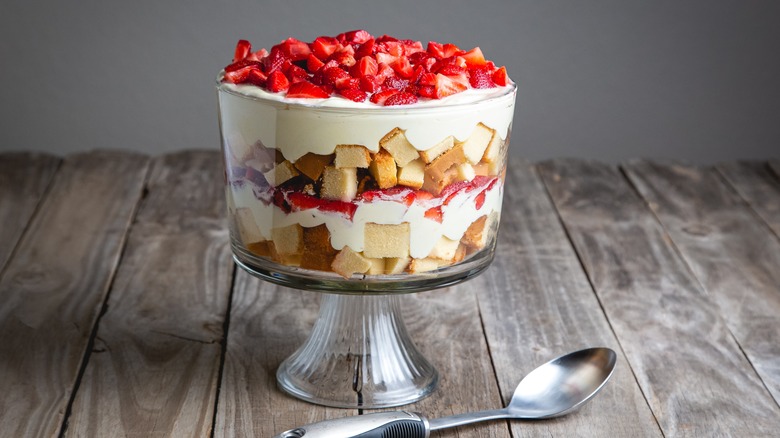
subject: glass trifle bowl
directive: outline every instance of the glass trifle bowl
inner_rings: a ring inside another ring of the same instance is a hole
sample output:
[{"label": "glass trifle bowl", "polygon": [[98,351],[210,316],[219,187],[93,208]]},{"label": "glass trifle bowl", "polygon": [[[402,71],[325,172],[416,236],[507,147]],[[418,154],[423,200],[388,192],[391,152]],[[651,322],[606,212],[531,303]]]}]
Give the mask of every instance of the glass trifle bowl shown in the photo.
[{"label": "glass trifle bowl", "polygon": [[[439,379],[433,366],[418,352],[406,331],[399,311],[399,294],[429,290],[462,282],[485,270],[493,258],[504,186],[506,161],[516,92],[515,85],[476,49],[467,52],[450,45],[429,44],[427,50],[419,43],[355,31],[306,43],[290,38],[268,51],[251,52],[246,41],[239,41],[233,63],[220,73],[217,89],[231,242],[235,263],[250,273],[268,281],[293,288],[323,292],[320,313],[308,341],[277,369],[278,387],[299,398],[327,406],[377,408],[407,404],[429,395]],[[478,75],[480,81],[463,84]]]}]

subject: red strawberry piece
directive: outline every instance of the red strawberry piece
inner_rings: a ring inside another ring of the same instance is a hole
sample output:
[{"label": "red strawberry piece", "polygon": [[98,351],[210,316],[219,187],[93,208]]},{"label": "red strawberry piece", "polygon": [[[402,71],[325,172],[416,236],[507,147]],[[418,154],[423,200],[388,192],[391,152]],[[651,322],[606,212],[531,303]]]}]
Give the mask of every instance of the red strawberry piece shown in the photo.
[{"label": "red strawberry piece", "polygon": [[437,69],[435,65],[433,70],[437,73],[443,74],[449,76],[457,76],[468,71],[464,68],[454,64],[446,64],[441,66]]},{"label": "red strawberry piece", "polygon": [[364,43],[369,40],[373,39],[373,36],[364,30],[355,30],[344,33],[344,40],[349,43],[353,43],[360,44]]},{"label": "red strawberry piece", "polygon": [[424,49],[421,42],[408,39],[404,39],[406,40],[401,40],[404,56],[408,57],[412,54],[422,52],[424,53]]},{"label": "red strawberry piece", "polygon": [[425,218],[441,223],[442,223],[443,219],[443,216],[441,206],[439,206],[427,210],[424,214]]},{"label": "red strawberry piece", "polygon": [[251,69],[247,75],[246,82],[250,83],[257,86],[265,87],[267,82],[267,77],[261,70],[257,69]]},{"label": "red strawberry piece", "polygon": [[475,199],[475,205],[478,211],[483,206],[486,199],[487,192],[491,190],[499,180],[496,178],[492,178],[492,181],[487,185],[485,189],[480,192]]},{"label": "red strawberry piece", "polygon": [[507,74],[506,68],[502,66],[494,72],[492,78],[495,83],[500,86],[506,86],[509,81]]},{"label": "red strawberry piece", "polygon": [[291,64],[287,69],[285,73],[288,78],[292,83],[301,81],[302,80],[309,80],[309,73],[303,68],[293,64]]},{"label": "red strawberry piece", "polygon": [[435,92],[436,98],[440,99],[450,95],[458,93],[463,91],[467,89],[467,86],[460,82],[454,80],[442,74],[437,74],[436,79]]},{"label": "red strawberry piece", "polygon": [[290,82],[284,74],[280,71],[276,70],[269,75],[266,82],[266,86],[268,90],[275,93],[285,91],[289,88]]},{"label": "red strawberry piece", "polygon": [[415,191],[409,188],[400,186],[396,186],[388,189],[375,190],[367,191],[361,194],[360,201],[371,202],[378,200],[399,202],[404,204],[408,207],[413,203],[417,196]]},{"label": "red strawberry piece", "polygon": [[371,75],[376,75],[378,71],[378,64],[377,60],[369,56],[365,56],[359,60],[353,68],[353,76],[359,77],[363,77]]},{"label": "red strawberry piece", "polygon": [[418,98],[414,94],[407,92],[400,92],[391,96],[390,96],[384,101],[383,105],[386,106],[404,105],[413,104],[418,102]]},{"label": "red strawberry piece", "polygon": [[246,59],[252,61],[261,61],[264,57],[268,56],[268,52],[264,48],[249,54]]},{"label": "red strawberry piece", "polygon": [[396,58],[393,62],[389,64],[392,69],[401,77],[407,79],[411,78],[414,73],[414,71],[408,59],[408,58],[402,56]]},{"label": "red strawberry piece", "polygon": [[314,73],[318,71],[325,65],[318,57],[311,53],[307,59],[307,67],[308,71]]},{"label": "red strawberry piece", "polygon": [[477,89],[494,88],[496,85],[492,78],[492,73],[493,72],[484,67],[479,67],[473,68],[469,70],[469,81],[472,87]]},{"label": "red strawberry piece", "polygon": [[381,91],[374,94],[370,97],[370,101],[378,105],[384,105],[385,101],[391,96],[398,93],[398,90],[392,89],[386,89],[388,90]]},{"label": "red strawberry piece", "polygon": [[383,87],[387,89],[403,90],[409,85],[409,81],[399,78],[395,76],[389,76],[383,83]]},{"label": "red strawberry piece", "polygon": [[355,55],[354,55],[356,59],[360,59],[364,57],[373,55],[375,46],[375,40],[372,38],[359,45],[359,46],[355,51]]},{"label": "red strawberry piece", "polygon": [[376,77],[371,75],[367,75],[359,79],[359,88],[364,91],[368,93],[373,93],[377,90],[378,86]]},{"label": "red strawberry piece", "polygon": [[298,211],[310,209],[316,209],[321,211],[337,213],[345,215],[349,220],[353,219],[357,206],[351,202],[347,202],[321,199],[304,193],[296,192],[291,192],[286,195],[292,211]]},{"label": "red strawberry piece", "polygon": [[274,46],[271,50],[270,55],[263,59],[263,65],[265,74],[270,74],[275,71],[280,70],[284,71],[285,68],[291,63],[288,57],[284,54],[279,46]]},{"label": "red strawberry piece", "polygon": [[395,61],[397,57],[383,52],[379,52],[375,54],[376,60],[379,64],[383,63],[389,66]]},{"label": "red strawberry piece", "polygon": [[433,194],[423,190],[419,190],[415,191],[415,200],[423,202],[428,201],[434,198]]},{"label": "red strawberry piece", "polygon": [[327,59],[337,50],[339,46],[339,42],[336,38],[323,36],[317,38],[311,43],[310,47],[313,54],[318,58],[323,61]]},{"label": "red strawberry piece", "polygon": [[361,102],[365,101],[367,97],[367,93],[359,89],[355,88],[346,88],[338,91],[339,94],[344,97],[355,102]]},{"label": "red strawberry piece", "polygon": [[444,54],[444,58],[445,58],[457,55],[460,52],[462,52],[460,48],[457,46],[453,44],[444,44],[443,49]]},{"label": "red strawberry piece", "polygon": [[322,88],[307,81],[302,81],[290,85],[286,96],[292,98],[328,98],[330,94]]},{"label": "red strawberry piece", "polygon": [[304,60],[311,54],[311,50],[307,43],[301,41],[294,38],[288,38],[279,45],[282,51],[291,61],[295,61]]},{"label": "red strawberry piece", "polygon": [[429,41],[427,48],[427,53],[436,59],[444,59],[444,45],[433,41]]},{"label": "red strawberry piece", "polygon": [[243,68],[253,66],[259,68],[263,65],[257,61],[253,61],[246,59],[241,60],[233,63],[229,65],[224,68],[225,72],[230,72],[239,70]]},{"label": "red strawberry piece", "polygon": [[379,83],[383,83],[386,79],[392,76],[396,76],[394,70],[385,63],[379,63],[379,68],[376,76]]},{"label": "red strawberry piece", "polygon": [[435,86],[431,85],[421,85],[419,86],[418,87],[418,95],[421,97],[432,98],[436,98],[436,95]]},{"label": "red strawberry piece", "polygon": [[356,78],[348,77],[347,78],[337,79],[335,85],[336,89],[360,89],[360,79]]},{"label": "red strawberry piece", "polygon": [[485,65],[486,61],[480,47],[476,47],[468,52],[466,52],[459,55],[464,58],[468,67],[477,67]]},{"label": "red strawberry piece", "polygon": [[353,66],[356,62],[354,54],[347,52],[338,52],[331,55],[331,59],[337,62],[338,65],[343,66],[349,67]]},{"label": "red strawberry piece", "polygon": [[250,54],[251,50],[251,43],[248,41],[243,39],[238,41],[235,50],[234,54],[233,63],[235,63],[246,58]]},{"label": "red strawberry piece", "polygon": [[291,208],[284,194],[281,190],[275,190],[273,196],[273,204],[279,208],[286,213],[291,213]]},{"label": "red strawberry piece", "polygon": [[350,76],[348,72],[339,67],[324,67],[322,71],[322,80],[323,84],[329,84],[335,86],[337,81],[341,79],[350,78]]},{"label": "red strawberry piece", "polygon": [[409,60],[411,64],[416,66],[419,65],[425,65],[427,60],[433,57],[425,51],[419,51],[414,53],[409,56]]},{"label": "red strawberry piece", "polygon": [[226,82],[238,84],[243,83],[247,80],[248,76],[251,71],[256,69],[256,67],[251,66],[247,66],[237,70],[226,72],[223,79]]}]

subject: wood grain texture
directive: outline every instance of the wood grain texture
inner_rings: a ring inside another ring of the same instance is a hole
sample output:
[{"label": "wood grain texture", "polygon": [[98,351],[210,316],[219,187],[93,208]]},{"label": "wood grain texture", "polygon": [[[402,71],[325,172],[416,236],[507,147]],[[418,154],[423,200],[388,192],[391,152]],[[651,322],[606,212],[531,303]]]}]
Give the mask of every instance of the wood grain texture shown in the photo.
[{"label": "wood grain texture", "polygon": [[292,428],[325,419],[357,414],[356,411],[327,408],[300,401],[277,390],[275,372],[281,361],[293,353],[305,340],[317,315],[319,304],[318,293],[299,291],[274,285],[251,276],[241,269],[237,269],[234,283],[223,375],[219,395],[214,436],[219,437],[269,437]]},{"label": "wood grain texture", "polygon": [[130,221],[140,198],[148,164],[147,157],[129,153],[100,151],[69,156],[64,161],[51,185],[51,189],[32,220],[0,279],[0,421],[0,436],[17,437],[45,437],[57,435],[96,319],[115,269]]},{"label": "wood grain texture", "polygon": [[128,239],[128,244],[111,290],[106,313],[101,317],[94,347],[73,404],[66,435],[112,437],[137,436],[208,436],[211,431],[221,357],[222,328],[227,310],[233,269],[228,242],[221,164],[217,152],[188,151],[157,157],[153,163],[145,196]]},{"label": "wood grain texture", "polygon": [[729,162],[717,165],[716,169],[737,192],[742,199],[749,204],[750,208],[769,226],[776,236],[780,237],[780,176],[774,174],[767,164],[762,162]]},{"label": "wood grain texture", "polygon": [[778,408],[728,330],[717,306],[689,270],[644,202],[636,195],[618,170],[609,165],[563,160],[541,163],[539,170],[585,269],[636,376],[665,436],[771,436],[780,425]]},{"label": "wood grain texture", "polygon": [[515,387],[523,377],[535,367],[561,354],[578,349],[596,346],[610,347],[618,353],[619,360],[615,374],[601,393],[574,415],[550,421],[512,424],[514,436],[662,436],[659,429],[582,268],[540,180],[532,167],[526,161],[511,162],[504,198],[497,254],[493,264],[486,273],[468,283],[468,287],[479,291],[479,303],[491,354],[505,403],[509,402]]},{"label": "wood grain texture", "polygon": [[24,152],[0,154],[0,225],[0,273],[4,267],[46,190],[61,161],[58,157],[46,154]]},{"label": "wood grain texture", "polygon": [[[777,402],[780,402],[780,242],[732,189],[726,185],[715,170],[674,164],[665,164],[643,161],[626,165],[626,173],[657,215],[687,263],[719,308],[726,323]],[[764,176],[742,171],[744,178],[729,170],[734,178],[735,185],[749,196],[759,196],[755,210],[768,218],[769,223],[780,222],[780,189],[776,186],[744,181],[749,176],[752,181]],[[755,189],[749,192],[743,187],[746,183]]]}]

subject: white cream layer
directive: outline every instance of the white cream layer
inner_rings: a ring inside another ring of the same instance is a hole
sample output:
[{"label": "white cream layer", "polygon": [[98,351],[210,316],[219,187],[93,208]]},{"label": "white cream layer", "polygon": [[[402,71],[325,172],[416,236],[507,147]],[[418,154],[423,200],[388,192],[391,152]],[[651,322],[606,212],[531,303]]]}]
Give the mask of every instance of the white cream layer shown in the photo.
[{"label": "white cream layer", "polygon": [[376,201],[359,203],[352,221],[340,214],[325,212],[315,209],[292,212],[287,214],[273,204],[265,205],[254,196],[252,183],[229,187],[228,191],[234,208],[249,208],[253,213],[257,224],[266,240],[271,240],[271,229],[295,224],[299,224],[304,227],[312,227],[325,224],[330,233],[332,246],[339,251],[346,245],[358,253],[364,250],[364,225],[369,222],[381,224],[398,224],[406,222],[410,223],[410,255],[415,258],[424,258],[428,256],[442,236],[455,240],[460,240],[469,226],[480,217],[494,212],[500,212],[504,186],[499,182],[486,192],[484,204],[478,209],[474,200],[482,190],[462,192],[453,197],[448,204],[442,207],[442,223],[426,218],[424,213],[430,206],[415,203],[408,207],[403,203],[391,201]]},{"label": "white cream layer", "polygon": [[359,144],[376,153],[379,149],[379,140],[396,127],[406,131],[406,137],[415,148],[422,151],[431,148],[450,135],[461,141],[467,139],[479,122],[495,129],[502,140],[506,139],[513,117],[515,98],[514,85],[484,90],[470,89],[441,100],[426,100],[414,105],[393,107],[381,107],[368,103],[357,103],[338,97],[326,99],[287,99],[277,93],[270,93],[256,86],[221,83],[218,87],[221,129],[226,146],[234,150],[243,150],[259,141],[266,147],[280,149],[285,157],[292,162],[309,152],[324,155],[333,153],[338,144]]}]

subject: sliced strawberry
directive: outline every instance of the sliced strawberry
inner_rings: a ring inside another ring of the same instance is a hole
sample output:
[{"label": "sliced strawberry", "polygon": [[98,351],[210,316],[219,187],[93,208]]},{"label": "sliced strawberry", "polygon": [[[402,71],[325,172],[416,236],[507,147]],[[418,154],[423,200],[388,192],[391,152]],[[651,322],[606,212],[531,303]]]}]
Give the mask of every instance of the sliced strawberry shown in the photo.
[{"label": "sliced strawberry", "polygon": [[396,58],[393,62],[389,64],[392,69],[402,78],[407,79],[411,78],[414,73],[414,71],[407,57],[401,57]]},{"label": "sliced strawberry", "polygon": [[358,61],[352,69],[352,75],[356,77],[363,77],[371,75],[376,75],[378,71],[378,63],[376,59],[369,56],[365,56]]},{"label": "sliced strawberry", "polygon": [[419,77],[418,82],[417,80],[418,85],[428,85],[432,86],[436,84],[436,76],[434,73],[426,72]]},{"label": "sliced strawberry", "polygon": [[429,41],[427,48],[427,53],[436,59],[444,59],[444,45],[433,41]]},{"label": "sliced strawberry", "polygon": [[378,86],[376,77],[371,75],[367,75],[359,79],[359,88],[364,91],[368,93],[373,93],[377,90]]},{"label": "sliced strawberry", "polygon": [[237,43],[234,54],[233,63],[235,63],[246,58],[250,54],[251,50],[251,44],[249,41],[241,39]]},{"label": "sliced strawberry", "polygon": [[309,80],[309,73],[304,69],[296,65],[292,64],[286,69],[285,73],[287,77],[291,83],[298,82],[302,80]]},{"label": "sliced strawberry", "polygon": [[481,209],[486,199],[487,193],[489,191],[493,188],[498,181],[498,178],[493,178],[493,180],[487,185],[485,189],[480,192],[475,199],[475,206],[477,210]]},{"label": "sliced strawberry", "polygon": [[469,69],[469,82],[473,88],[481,89],[492,88],[496,87],[496,85],[492,78],[492,72],[484,66]]},{"label": "sliced strawberry", "polygon": [[364,30],[355,30],[344,33],[344,40],[349,43],[362,44],[369,40],[373,39],[373,36]]},{"label": "sliced strawberry", "polygon": [[407,92],[400,92],[388,97],[382,105],[387,106],[404,105],[413,104],[418,102],[417,96],[411,93]]},{"label": "sliced strawberry", "polygon": [[506,86],[509,81],[507,74],[506,68],[502,66],[493,73],[492,79],[497,85],[502,86]]},{"label": "sliced strawberry", "polygon": [[318,71],[325,65],[318,57],[313,54],[310,54],[307,59],[307,68],[309,72],[314,73]]},{"label": "sliced strawberry", "polygon": [[353,53],[345,52],[337,52],[332,55],[330,59],[335,61],[341,66],[352,67],[356,62],[356,61]]},{"label": "sliced strawberry", "polygon": [[463,91],[467,89],[467,86],[460,82],[454,80],[442,74],[437,74],[436,79],[435,92],[436,98],[440,99],[450,95],[458,93]]},{"label": "sliced strawberry", "polygon": [[424,54],[424,49],[421,42],[408,39],[401,40],[403,47],[403,54],[408,57],[415,53],[423,52]]},{"label": "sliced strawberry", "polygon": [[404,90],[409,84],[408,80],[401,79],[395,76],[390,76],[382,84],[385,89]]},{"label": "sliced strawberry", "polygon": [[406,187],[399,186],[395,186],[391,188],[378,190],[372,190],[364,192],[360,195],[360,200],[365,202],[382,201],[391,201],[403,203],[408,207],[414,202],[417,196],[416,191]]},{"label": "sliced strawberry", "polygon": [[259,68],[263,65],[257,61],[246,60],[248,59],[243,59],[233,63],[229,65],[224,68],[225,72],[230,72],[239,70],[243,68],[253,66]]},{"label": "sliced strawberry", "polygon": [[260,61],[268,55],[268,52],[264,48],[249,54],[245,59],[252,61]]},{"label": "sliced strawberry", "polygon": [[311,52],[318,58],[323,61],[329,58],[338,48],[340,44],[336,38],[323,36],[316,38],[310,45]]},{"label": "sliced strawberry", "polygon": [[256,69],[256,67],[251,66],[247,66],[236,70],[224,73],[223,81],[236,84],[244,83],[247,79],[250,72]]},{"label": "sliced strawberry", "polygon": [[359,89],[355,88],[346,88],[338,91],[338,94],[346,98],[355,102],[364,102],[367,98],[367,93]]},{"label": "sliced strawberry", "polygon": [[424,214],[425,218],[441,223],[443,222],[443,217],[441,205],[427,210]]},{"label": "sliced strawberry", "polygon": [[349,73],[343,69],[339,67],[324,67],[322,70],[322,80],[323,84],[329,84],[335,86],[337,81],[341,79],[351,78],[350,77]]},{"label": "sliced strawberry", "polygon": [[286,91],[290,86],[290,82],[286,76],[280,71],[276,70],[269,75],[266,82],[266,86],[269,91],[277,93],[279,92]]},{"label": "sliced strawberry", "polygon": [[360,59],[364,57],[373,55],[375,46],[375,39],[371,38],[360,45],[355,51],[355,55],[354,55],[356,59]]},{"label": "sliced strawberry", "polygon": [[356,78],[348,77],[347,78],[337,79],[335,85],[336,89],[340,90],[345,89],[360,89],[360,79]]},{"label": "sliced strawberry", "polygon": [[305,60],[311,52],[311,50],[308,44],[302,41],[298,40],[294,38],[288,38],[288,39],[279,44],[283,53],[292,61]]},{"label": "sliced strawberry", "polygon": [[377,63],[381,64],[383,63],[389,66],[397,59],[397,57],[383,52],[379,52],[375,55]]},{"label": "sliced strawberry", "polygon": [[475,48],[467,52],[460,54],[465,60],[468,67],[477,67],[484,66],[486,63],[483,53],[479,47],[475,47]]},{"label": "sliced strawberry", "polygon": [[444,58],[450,57],[456,55],[460,52],[462,52],[460,48],[457,46],[453,44],[444,44],[443,49],[444,54]]},{"label": "sliced strawberry", "polygon": [[263,60],[264,73],[269,75],[273,72],[279,70],[283,71],[291,62],[287,56],[283,53],[282,49],[278,46],[274,46],[271,50],[270,54],[265,58]]},{"label": "sliced strawberry", "polygon": [[390,66],[385,63],[380,62],[377,74],[377,81],[381,84],[388,78],[395,75],[394,70]]},{"label": "sliced strawberry", "polygon": [[419,65],[425,65],[427,60],[433,57],[425,51],[420,51],[415,53],[414,53],[409,56],[409,60],[411,64],[416,66]]},{"label": "sliced strawberry", "polygon": [[420,97],[431,98],[436,98],[436,95],[435,86],[431,85],[419,85],[418,88],[418,93]]},{"label": "sliced strawberry", "polygon": [[307,81],[302,81],[290,85],[286,96],[290,98],[328,98],[330,94],[322,88]]},{"label": "sliced strawberry", "polygon": [[463,73],[467,72],[466,68],[459,66],[455,64],[446,64],[438,67],[434,66],[433,70],[437,73],[443,74],[449,76],[457,76]]},{"label": "sliced strawberry", "polygon": [[386,89],[388,90],[381,91],[374,94],[370,97],[370,101],[378,105],[383,105],[388,98],[393,95],[398,93],[400,91],[393,89]]},{"label": "sliced strawberry", "polygon": [[275,190],[273,194],[273,204],[279,208],[285,213],[291,213],[291,207],[284,195],[284,193],[280,190]]},{"label": "sliced strawberry", "polygon": [[247,75],[246,82],[250,83],[257,86],[265,87],[267,82],[267,76],[259,69],[251,69]]},{"label": "sliced strawberry", "polygon": [[289,192],[286,197],[290,204],[291,211],[300,211],[310,209],[316,209],[325,212],[339,213],[345,215],[349,220],[353,219],[357,206],[351,202],[347,202],[321,199],[304,193],[296,192]]}]

